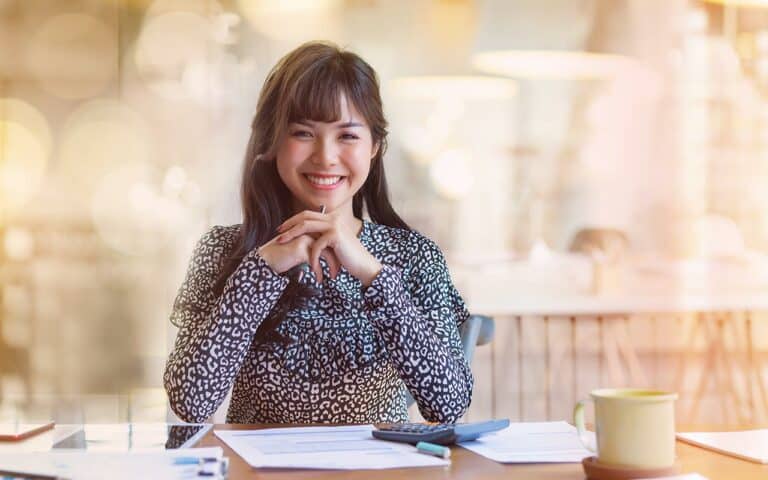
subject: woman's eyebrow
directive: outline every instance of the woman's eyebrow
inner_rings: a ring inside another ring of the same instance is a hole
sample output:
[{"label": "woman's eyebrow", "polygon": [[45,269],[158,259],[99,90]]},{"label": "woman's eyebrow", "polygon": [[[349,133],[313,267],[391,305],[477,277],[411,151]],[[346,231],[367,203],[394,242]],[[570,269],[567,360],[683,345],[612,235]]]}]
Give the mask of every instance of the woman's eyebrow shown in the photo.
[{"label": "woman's eyebrow", "polygon": [[[344,128],[361,127],[365,126],[361,123],[352,121],[347,122],[336,125],[337,128]],[[293,123],[304,125],[308,127],[313,127],[314,122],[306,120],[297,120]]]}]

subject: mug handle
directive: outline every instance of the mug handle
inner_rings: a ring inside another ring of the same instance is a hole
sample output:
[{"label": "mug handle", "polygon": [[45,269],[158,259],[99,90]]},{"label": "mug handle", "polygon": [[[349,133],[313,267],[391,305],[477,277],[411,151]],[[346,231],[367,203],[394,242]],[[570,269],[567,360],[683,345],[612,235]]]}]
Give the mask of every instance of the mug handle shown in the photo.
[{"label": "mug handle", "polygon": [[590,399],[586,399],[578,402],[576,404],[573,411],[573,415],[574,423],[577,429],[578,435],[581,442],[586,449],[594,453],[597,453],[596,445],[594,443],[593,438],[585,428],[584,413],[585,403],[593,401]]}]

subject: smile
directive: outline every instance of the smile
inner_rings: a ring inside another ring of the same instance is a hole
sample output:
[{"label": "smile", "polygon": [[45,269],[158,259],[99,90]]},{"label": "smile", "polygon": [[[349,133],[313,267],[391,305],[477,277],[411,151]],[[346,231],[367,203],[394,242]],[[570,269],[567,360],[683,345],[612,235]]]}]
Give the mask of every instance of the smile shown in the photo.
[{"label": "smile", "polygon": [[335,188],[340,185],[345,177],[341,176],[318,176],[305,174],[304,176],[309,182],[313,187],[321,189],[331,189]]}]

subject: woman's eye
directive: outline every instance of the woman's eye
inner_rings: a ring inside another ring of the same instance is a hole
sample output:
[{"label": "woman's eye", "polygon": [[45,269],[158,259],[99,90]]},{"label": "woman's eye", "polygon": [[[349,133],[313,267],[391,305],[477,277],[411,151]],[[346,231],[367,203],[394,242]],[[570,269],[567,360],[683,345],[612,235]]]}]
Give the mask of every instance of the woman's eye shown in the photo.
[{"label": "woman's eye", "polygon": [[347,140],[355,140],[359,138],[359,137],[353,134],[343,134],[342,137],[342,139]]},{"label": "woman's eye", "polygon": [[306,131],[295,131],[291,134],[296,137],[307,137],[311,136],[311,133]]}]

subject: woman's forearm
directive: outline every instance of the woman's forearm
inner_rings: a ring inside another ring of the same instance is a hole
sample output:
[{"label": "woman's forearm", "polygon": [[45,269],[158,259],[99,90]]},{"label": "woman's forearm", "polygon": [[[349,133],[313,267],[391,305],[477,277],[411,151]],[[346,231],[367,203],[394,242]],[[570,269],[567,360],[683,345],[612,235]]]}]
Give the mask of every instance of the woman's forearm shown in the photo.
[{"label": "woman's forearm", "polygon": [[425,420],[439,422],[455,422],[463,415],[470,404],[473,386],[473,376],[463,354],[454,315],[447,306],[437,305],[423,313],[415,307],[401,279],[399,269],[386,265],[365,293],[365,300],[369,318],[386,345],[390,359],[416,401]]},{"label": "woman's forearm", "polygon": [[220,406],[232,385],[252,342],[256,331],[278,301],[288,282],[286,278],[276,274],[255,251],[244,258],[240,265],[229,278],[221,296],[209,311],[200,313],[200,318],[186,318],[167,362],[164,377],[164,385],[173,411],[183,420],[189,422],[203,422]]}]

